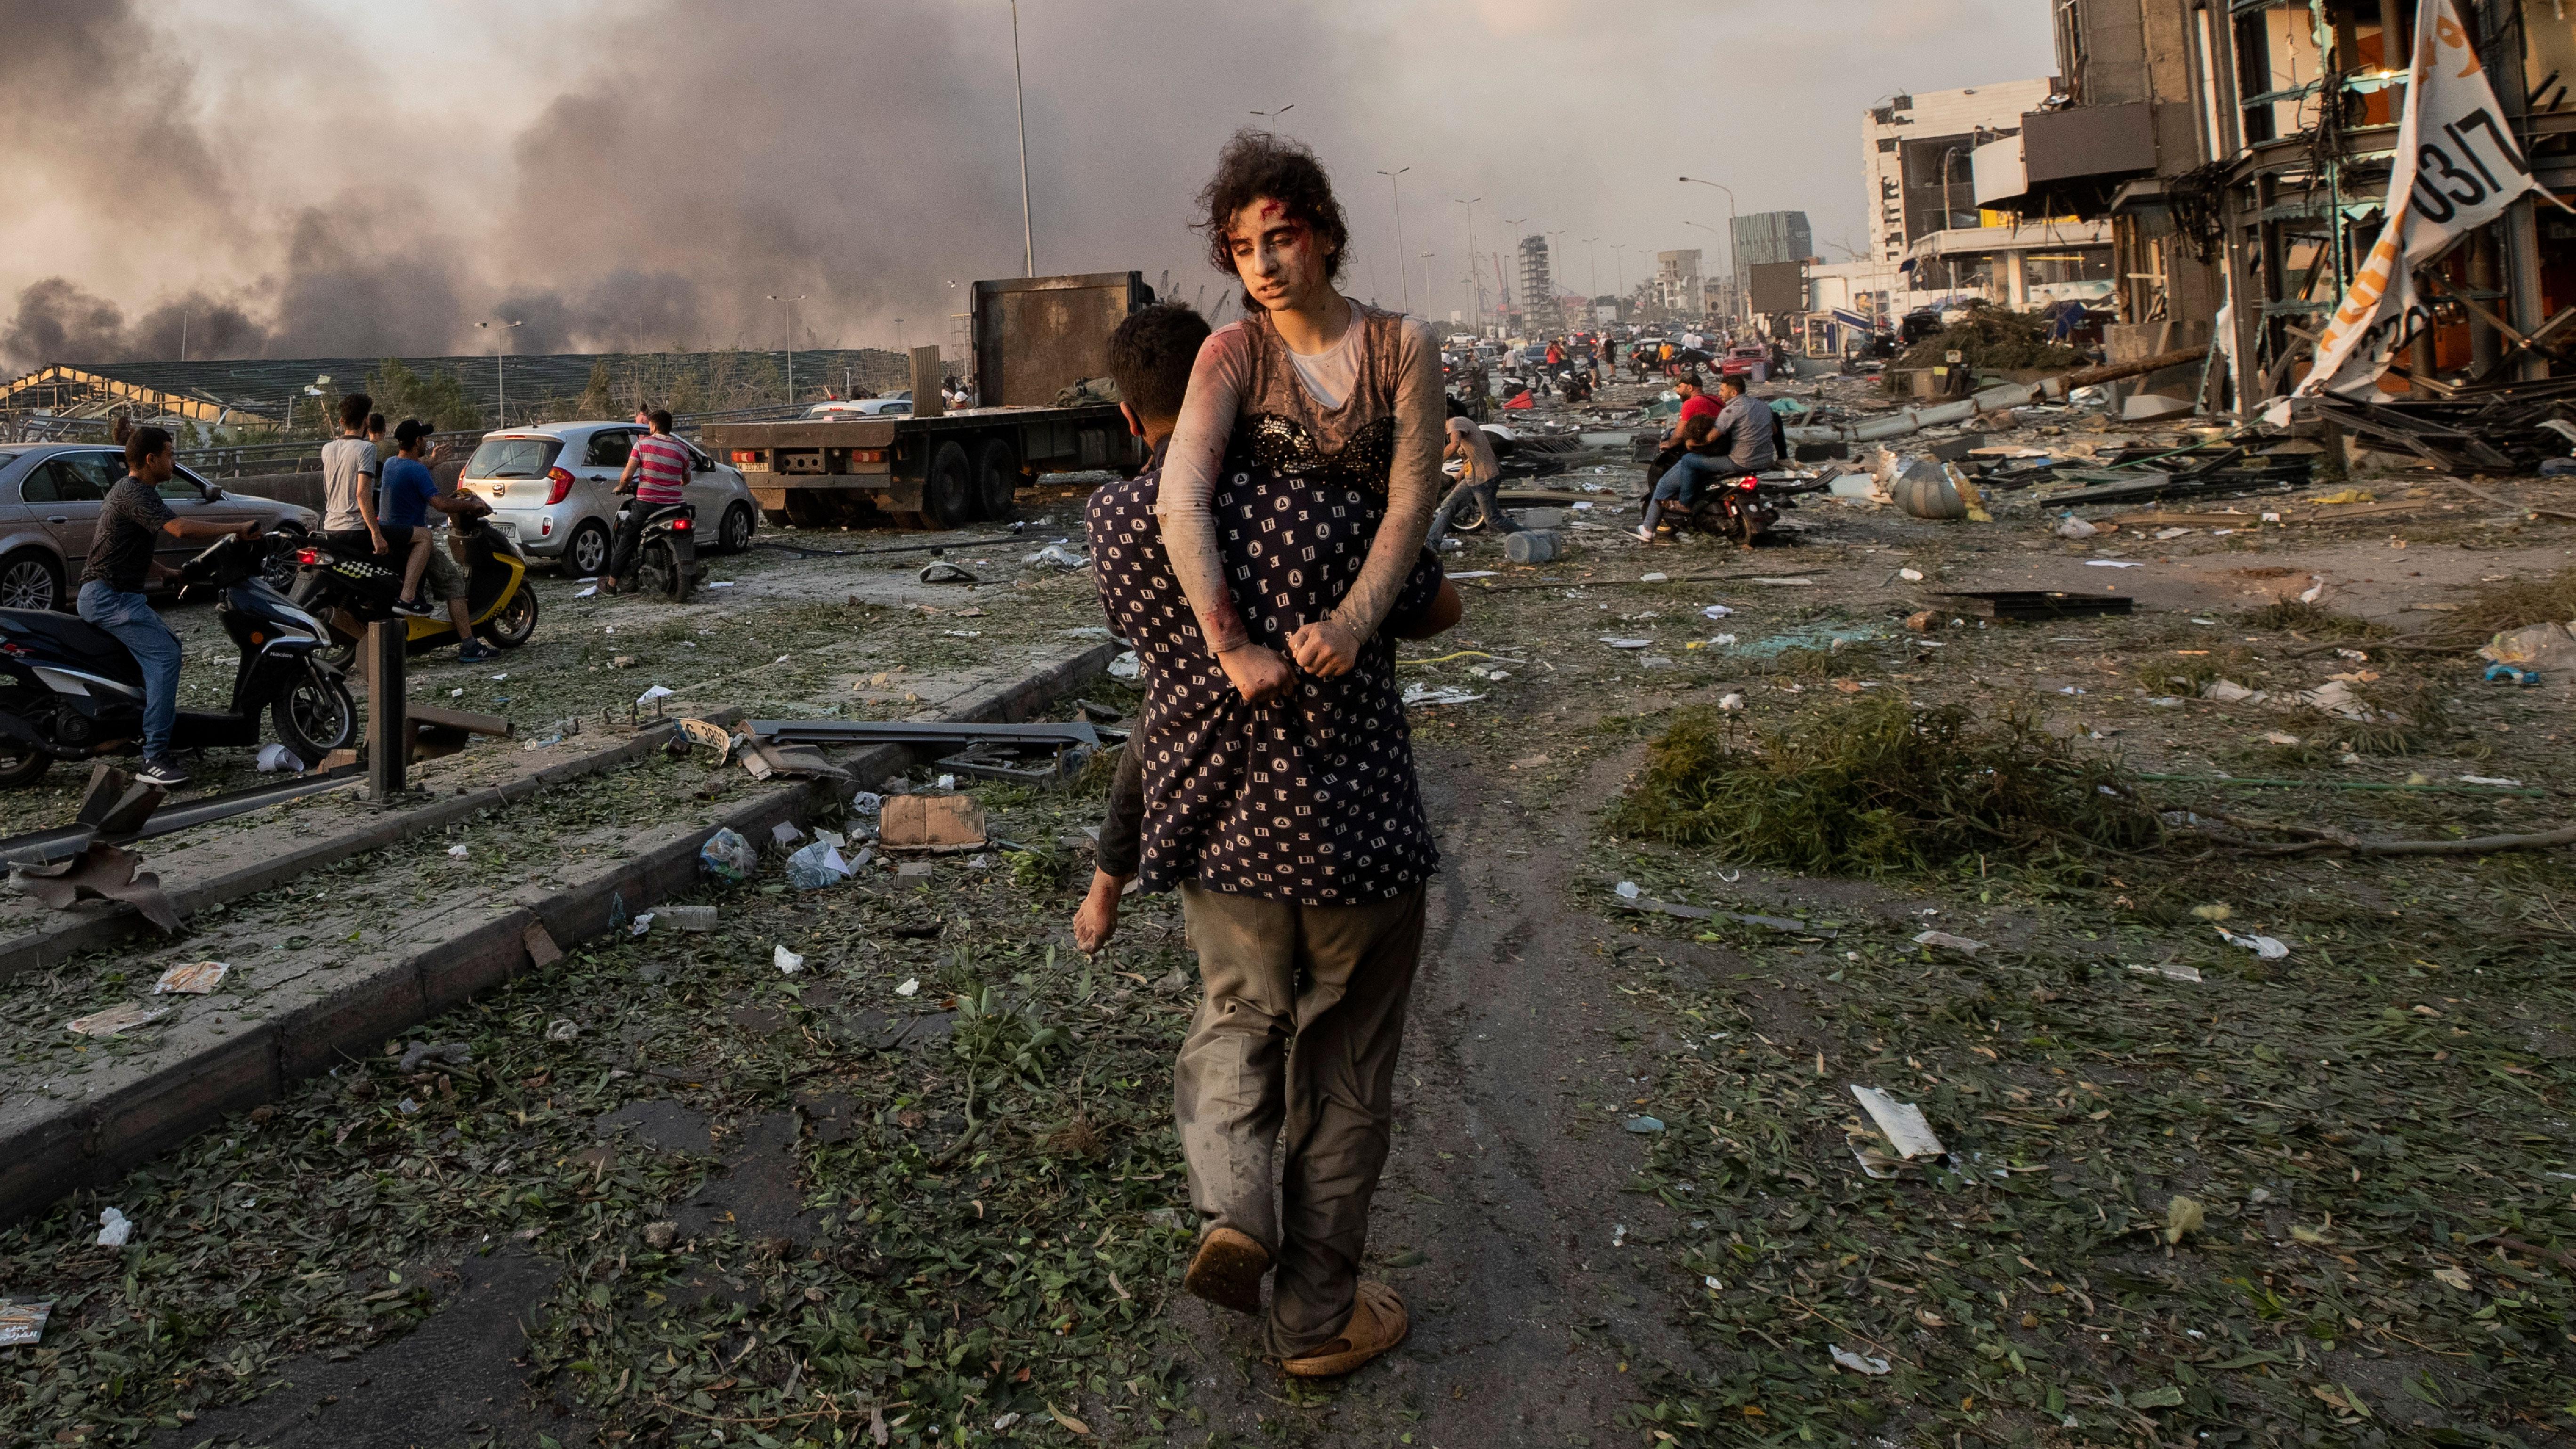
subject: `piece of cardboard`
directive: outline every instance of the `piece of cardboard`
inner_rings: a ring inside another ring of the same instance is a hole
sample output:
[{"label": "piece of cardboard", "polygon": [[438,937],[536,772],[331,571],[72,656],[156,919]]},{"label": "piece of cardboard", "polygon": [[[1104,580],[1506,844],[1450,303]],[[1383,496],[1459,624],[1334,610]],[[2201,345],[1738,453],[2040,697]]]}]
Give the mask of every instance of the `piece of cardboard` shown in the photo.
[{"label": "piece of cardboard", "polygon": [[980,849],[988,843],[983,812],[974,797],[966,795],[901,795],[887,798],[883,803],[879,823],[880,843],[889,849],[941,852]]}]

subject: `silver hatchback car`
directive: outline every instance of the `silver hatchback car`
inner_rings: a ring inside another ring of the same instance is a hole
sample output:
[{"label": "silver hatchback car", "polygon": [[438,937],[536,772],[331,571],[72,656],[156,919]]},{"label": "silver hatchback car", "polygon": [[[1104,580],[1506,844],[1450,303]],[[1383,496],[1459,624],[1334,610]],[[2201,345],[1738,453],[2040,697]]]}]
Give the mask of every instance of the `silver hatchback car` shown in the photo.
[{"label": "silver hatchback car", "polygon": [[[462,471],[458,487],[483,498],[494,510],[490,521],[512,534],[531,559],[556,559],[570,576],[591,577],[607,568],[621,501],[614,490],[636,440],[648,430],[631,423],[589,421],[513,428],[486,433]],[[692,458],[692,474],[682,493],[695,510],[701,535],[718,552],[738,552],[749,548],[759,512],[739,472],[682,439]]]},{"label": "silver hatchback car", "polygon": [[[95,534],[105,493],[129,472],[121,449],[95,444],[0,444],[0,608],[69,610]],[[232,524],[257,519],[267,531],[309,532],[319,525],[319,515],[296,504],[221,488],[183,466],[158,491],[177,516]],[[155,549],[160,562],[174,568],[204,548],[205,541],[163,537]]]}]

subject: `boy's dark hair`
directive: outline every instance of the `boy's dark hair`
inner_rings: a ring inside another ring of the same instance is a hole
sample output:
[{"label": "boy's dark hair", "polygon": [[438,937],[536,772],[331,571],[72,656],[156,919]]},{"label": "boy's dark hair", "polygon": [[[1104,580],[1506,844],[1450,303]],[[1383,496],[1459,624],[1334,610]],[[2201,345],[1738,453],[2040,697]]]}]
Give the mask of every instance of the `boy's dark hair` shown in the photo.
[{"label": "boy's dark hair", "polygon": [[363,392],[346,396],[340,402],[338,412],[344,430],[361,430],[372,411],[372,398]]},{"label": "boy's dark hair", "polygon": [[1112,334],[1108,349],[1108,370],[1122,400],[1140,419],[1171,420],[1179,415],[1197,354],[1210,334],[1210,326],[1196,311],[1183,303],[1162,303],[1140,309],[1126,318]]},{"label": "boy's dark hair", "polygon": [[169,432],[156,426],[136,427],[126,441],[124,453],[130,469],[140,469],[147,460],[173,447],[173,438]]},{"label": "boy's dark hair", "polygon": [[387,430],[387,420],[382,413],[370,412],[367,419],[366,430],[370,435],[381,434]]},{"label": "boy's dark hair", "polygon": [[1289,219],[1304,223],[1328,249],[1327,278],[1338,278],[1348,250],[1348,225],[1325,171],[1311,149],[1295,141],[1251,129],[1238,130],[1221,151],[1216,171],[1196,199],[1203,219],[1196,226],[1207,236],[1211,265],[1222,274],[1235,275],[1228,229],[1236,213],[1259,197],[1267,197],[1280,203]]},{"label": "boy's dark hair", "polygon": [[656,408],[649,411],[647,415],[650,425],[654,431],[667,434],[673,430],[673,416],[667,409]]},{"label": "boy's dark hair", "polygon": [[1685,446],[1696,447],[1705,443],[1714,430],[1715,420],[1707,414],[1698,414],[1689,419],[1682,425],[1680,436]]}]

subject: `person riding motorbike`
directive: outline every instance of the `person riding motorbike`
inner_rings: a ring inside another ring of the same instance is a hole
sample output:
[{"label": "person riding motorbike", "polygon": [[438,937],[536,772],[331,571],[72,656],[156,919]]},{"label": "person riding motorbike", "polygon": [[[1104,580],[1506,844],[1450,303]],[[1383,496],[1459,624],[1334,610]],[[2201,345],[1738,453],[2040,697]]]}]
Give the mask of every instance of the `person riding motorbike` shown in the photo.
[{"label": "person riding motorbike", "polygon": [[662,507],[684,502],[683,488],[689,476],[691,460],[685,446],[672,436],[673,416],[665,409],[655,408],[646,413],[651,432],[635,442],[616,489],[619,496],[631,499],[618,530],[608,575],[599,582],[602,593],[617,593],[632,578],[644,529],[651,515]]},{"label": "person riding motorbike", "polygon": [[1655,484],[1637,536],[1652,542],[1665,502],[1694,498],[1701,489],[1718,480],[1758,473],[1778,462],[1779,424],[1768,403],[1748,395],[1742,376],[1726,376],[1717,382],[1721,404],[1704,446],[1682,453]]},{"label": "person riding motorbike", "polygon": [[80,618],[118,639],[141,667],[145,697],[142,723],[144,766],[135,779],[170,790],[187,783],[189,776],[170,757],[170,743],[178,715],[178,691],[182,660],[181,644],[142,593],[147,581],[175,576],[176,571],[158,562],[154,553],[158,537],[217,539],[229,533],[255,540],[261,529],[257,520],[238,525],[175,517],[158,491],[176,473],[172,434],[159,427],[134,428],[125,449],[130,474],[109,489],[100,507],[98,526],[81,579],[76,608]]}]

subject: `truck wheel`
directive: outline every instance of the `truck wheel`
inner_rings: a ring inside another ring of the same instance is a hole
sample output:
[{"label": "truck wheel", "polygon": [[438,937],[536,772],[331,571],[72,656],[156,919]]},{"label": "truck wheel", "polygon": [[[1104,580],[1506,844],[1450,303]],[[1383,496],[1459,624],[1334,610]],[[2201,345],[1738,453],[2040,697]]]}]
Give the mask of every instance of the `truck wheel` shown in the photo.
[{"label": "truck wheel", "polygon": [[974,517],[974,471],[966,448],[962,442],[951,441],[941,445],[933,455],[923,491],[923,511],[935,528],[954,528]]},{"label": "truck wheel", "polygon": [[817,491],[800,489],[788,492],[786,514],[793,527],[810,530],[825,528],[834,525],[838,515],[830,500]]},{"label": "truck wheel", "polygon": [[1015,447],[1007,439],[993,438],[983,443],[975,482],[975,517],[982,520],[999,521],[1008,519],[1014,511],[1017,487],[1020,481],[1020,463]]}]

